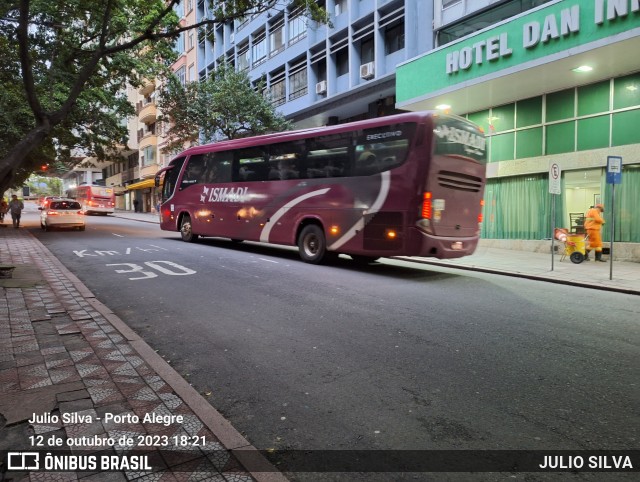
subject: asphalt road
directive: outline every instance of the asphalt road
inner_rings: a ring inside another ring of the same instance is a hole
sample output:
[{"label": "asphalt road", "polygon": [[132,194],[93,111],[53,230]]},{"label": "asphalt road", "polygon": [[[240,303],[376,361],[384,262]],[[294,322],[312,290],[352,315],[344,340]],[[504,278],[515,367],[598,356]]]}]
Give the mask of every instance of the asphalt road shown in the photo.
[{"label": "asphalt road", "polygon": [[161,232],[156,225],[108,217],[89,217],[87,231],[41,232],[34,222],[29,229],[108,306],[186,377],[258,449],[535,449],[552,450],[637,449],[640,434],[639,387],[640,306],[635,296],[389,260],[359,268],[346,257],[327,267],[303,264],[293,249],[209,239],[193,245],[181,242],[178,233]]}]

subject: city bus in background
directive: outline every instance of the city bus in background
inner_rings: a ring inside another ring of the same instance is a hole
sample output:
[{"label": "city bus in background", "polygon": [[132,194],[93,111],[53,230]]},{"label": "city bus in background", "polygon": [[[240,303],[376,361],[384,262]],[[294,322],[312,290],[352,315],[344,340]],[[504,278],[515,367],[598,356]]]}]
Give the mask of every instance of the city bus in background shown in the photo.
[{"label": "city bus in background", "polygon": [[485,136],[478,126],[460,117],[433,112],[415,112],[333,126],[277,133],[192,147],[175,157],[168,166],[156,173],[155,184],[161,186],[160,229],[180,232],[183,241],[192,242],[199,237],[225,237],[237,242],[246,240],[299,247],[301,260],[315,264],[340,254],[349,254],[355,261],[368,262],[387,256],[411,256],[453,258],[473,254],[479,239],[486,169]]},{"label": "city bus in background", "polygon": [[87,184],[68,189],[66,192],[68,198],[75,199],[81,204],[83,213],[88,214],[97,214],[106,215],[114,213],[115,203],[115,193],[114,189],[99,185],[89,185]]}]

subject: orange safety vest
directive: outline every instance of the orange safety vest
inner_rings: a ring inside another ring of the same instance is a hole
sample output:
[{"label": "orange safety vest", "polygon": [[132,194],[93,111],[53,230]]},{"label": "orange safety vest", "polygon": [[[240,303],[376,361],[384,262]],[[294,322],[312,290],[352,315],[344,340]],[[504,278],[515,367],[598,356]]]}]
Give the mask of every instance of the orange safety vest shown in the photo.
[{"label": "orange safety vest", "polygon": [[594,207],[590,209],[586,214],[585,219],[584,226],[586,230],[600,229],[602,225],[605,222],[603,218],[599,209]]}]

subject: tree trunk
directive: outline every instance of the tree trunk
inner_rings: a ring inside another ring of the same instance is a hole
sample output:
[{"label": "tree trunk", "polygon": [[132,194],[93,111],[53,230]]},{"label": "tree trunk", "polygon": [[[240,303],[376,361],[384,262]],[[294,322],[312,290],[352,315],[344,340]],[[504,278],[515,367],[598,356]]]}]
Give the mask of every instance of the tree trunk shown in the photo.
[{"label": "tree trunk", "polygon": [[[51,126],[48,124],[40,124],[33,128],[24,138],[11,148],[6,156],[0,160],[0,180],[5,180],[10,177],[13,170],[17,169],[31,151],[37,148],[51,132]],[[0,181],[0,186],[5,183]]]}]

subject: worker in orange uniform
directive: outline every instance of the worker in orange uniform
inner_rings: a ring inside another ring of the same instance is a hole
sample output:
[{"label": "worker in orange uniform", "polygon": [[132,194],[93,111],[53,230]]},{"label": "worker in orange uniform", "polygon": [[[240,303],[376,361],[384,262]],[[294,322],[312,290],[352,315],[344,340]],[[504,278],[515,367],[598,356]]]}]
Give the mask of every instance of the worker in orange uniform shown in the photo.
[{"label": "worker in orange uniform", "polygon": [[604,206],[601,204],[597,204],[590,209],[586,214],[584,224],[584,226],[587,231],[589,244],[589,248],[586,255],[585,260],[589,260],[589,250],[595,250],[595,260],[597,261],[606,262],[602,258],[602,239],[601,232],[602,226],[605,222],[601,214],[604,210]]}]

